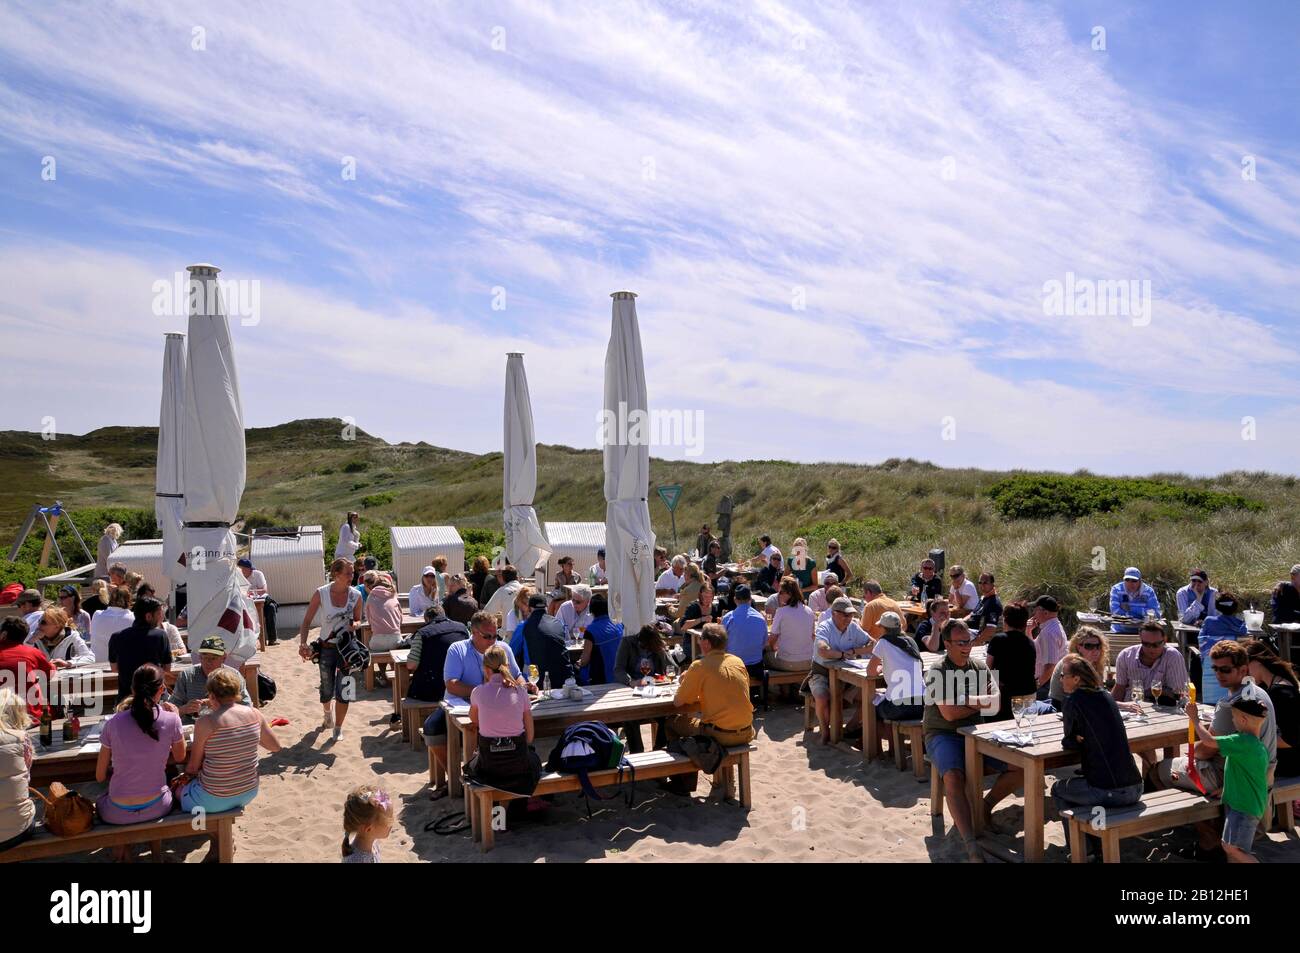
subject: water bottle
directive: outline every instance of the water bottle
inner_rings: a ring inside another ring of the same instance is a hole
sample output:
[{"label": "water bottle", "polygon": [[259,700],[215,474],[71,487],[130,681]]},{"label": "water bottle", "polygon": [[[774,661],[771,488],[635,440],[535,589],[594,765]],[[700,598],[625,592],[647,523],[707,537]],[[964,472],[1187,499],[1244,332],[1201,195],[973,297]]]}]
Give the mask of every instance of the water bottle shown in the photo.
[{"label": "water bottle", "polygon": [[551,684],[549,675],[549,671],[543,675],[542,684],[542,690],[549,693],[551,689]]}]

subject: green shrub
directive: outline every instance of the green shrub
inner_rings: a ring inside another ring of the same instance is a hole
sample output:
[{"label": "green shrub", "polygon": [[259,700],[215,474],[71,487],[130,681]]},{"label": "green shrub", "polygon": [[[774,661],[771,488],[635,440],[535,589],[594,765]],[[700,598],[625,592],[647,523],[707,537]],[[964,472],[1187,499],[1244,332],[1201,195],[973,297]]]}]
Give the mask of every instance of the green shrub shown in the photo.
[{"label": "green shrub", "polygon": [[824,550],[825,540],[836,537],[845,555],[870,552],[887,548],[898,543],[902,537],[899,530],[889,522],[878,517],[867,517],[862,519],[822,521],[798,530],[795,535],[808,539],[810,553]]},{"label": "green shrub", "polygon": [[365,496],[361,500],[361,505],[365,508],[372,508],[382,506],[392,502],[395,498],[395,494],[391,492],[382,492]]},{"label": "green shrub", "polygon": [[1095,513],[1111,512],[1134,500],[1147,500],[1166,505],[1152,517],[1160,518],[1169,512],[1169,507],[1199,515],[1203,515],[1229,508],[1257,511],[1263,509],[1263,504],[1240,495],[1179,485],[1159,480],[1078,476],[1019,474],[997,482],[987,492],[1005,519],[1045,519],[1060,517],[1072,520]]},{"label": "green shrub", "polygon": [[[152,509],[124,507],[86,507],[68,511],[56,526],[56,540],[70,568],[84,564],[84,556],[74,538],[71,523],[75,524],[94,560],[97,545],[105,527],[114,521],[123,527],[122,540],[157,539],[161,534]],[[18,553],[20,562],[37,563],[46,537],[44,525],[38,519]],[[50,559],[57,565],[53,552]]]},{"label": "green shrub", "polygon": [[[392,558],[390,528],[388,525],[367,521],[361,530],[361,545],[357,552],[361,556],[369,555],[375,557],[382,569],[392,569]],[[338,529],[325,530],[324,545],[324,560],[326,567],[333,561],[333,556],[338,540]]]},{"label": "green shrub", "polygon": [[480,555],[487,557],[489,561],[493,559],[499,547],[504,547],[505,537],[503,530],[493,530],[482,528],[459,528],[458,531],[464,543],[466,562],[468,566],[472,566],[474,559]]},{"label": "green shrub", "polygon": [[[0,560],[0,588],[15,582],[21,583],[26,587],[35,587],[38,579],[43,576],[53,574],[59,571],[57,567],[41,568],[36,564],[36,560],[11,562],[4,560]],[[46,587],[48,596],[53,596],[53,587]]]},{"label": "green shrub", "polygon": [[342,472],[347,474],[363,472],[368,469],[370,465],[369,461],[361,460],[353,460],[346,463],[343,467]]}]

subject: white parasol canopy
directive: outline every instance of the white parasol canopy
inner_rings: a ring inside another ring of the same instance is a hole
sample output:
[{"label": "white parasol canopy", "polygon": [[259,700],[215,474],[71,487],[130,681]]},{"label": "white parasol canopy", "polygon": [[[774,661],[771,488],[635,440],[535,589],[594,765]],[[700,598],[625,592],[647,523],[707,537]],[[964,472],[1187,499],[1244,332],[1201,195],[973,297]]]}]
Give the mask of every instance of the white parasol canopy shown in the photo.
[{"label": "white parasol canopy", "polygon": [[247,599],[236,561],[235,538],[229,526],[235,521],[246,478],[245,438],[240,397],[229,327],[216,278],[219,269],[209,264],[190,265],[190,298],[183,437],[184,511],[184,555],[186,559],[187,607],[189,644],[195,649],[203,638],[221,636],[234,662],[245,662],[257,649],[253,608]]},{"label": "white parasol canopy", "polygon": [[184,516],[183,477],[183,447],[182,432],[184,416],[185,360],[185,336],[178,333],[167,333],[165,339],[156,469],[155,515],[163,536],[163,569],[174,585],[185,584],[186,570],[180,557],[184,550],[182,537]]},{"label": "white parasol canopy", "polygon": [[506,556],[519,571],[521,578],[531,578],[552,553],[552,548],[533,508],[537,473],[535,432],[528,384],[521,353],[508,353],[507,358],[504,409],[503,496]]},{"label": "white parasol canopy", "polygon": [[635,293],[625,291],[612,293],[612,330],[606,356],[603,425],[605,495],[607,502],[606,528],[607,574],[609,582],[609,609],[611,618],[622,621],[625,633],[635,633],[645,624],[654,622],[654,538],[646,499],[649,483],[648,429],[644,423],[648,411],[643,353],[635,306]]}]

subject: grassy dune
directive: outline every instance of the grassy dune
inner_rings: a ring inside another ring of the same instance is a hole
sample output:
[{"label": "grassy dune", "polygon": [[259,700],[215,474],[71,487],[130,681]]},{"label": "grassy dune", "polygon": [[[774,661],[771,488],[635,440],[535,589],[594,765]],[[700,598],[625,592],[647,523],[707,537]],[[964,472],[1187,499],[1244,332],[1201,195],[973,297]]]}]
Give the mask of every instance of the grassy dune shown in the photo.
[{"label": "grassy dune", "polygon": [[[1135,500],[1114,511],[1072,519],[1005,519],[988,493],[1008,473],[944,469],[912,460],[891,460],[879,465],[803,464],[761,460],[709,464],[652,460],[651,484],[680,483],[686,487],[676,517],[681,548],[690,549],[701,522],[715,523],[715,505],[725,493],[734,499],[733,536],[742,551],[754,551],[758,533],[767,531],[784,550],[802,532],[820,559],[828,531],[807,532],[823,522],[845,543],[845,554],[860,578],[877,577],[887,589],[901,590],[924,552],[938,546],[974,574],[984,569],[996,573],[1004,598],[1052,591],[1069,607],[1086,607],[1092,597],[1102,597],[1126,565],[1137,564],[1169,602],[1192,566],[1204,566],[1217,586],[1231,588],[1262,604],[1272,586],[1300,556],[1300,525],[1294,477],[1235,472],[1204,480],[1166,473],[1152,478],[1177,486],[1234,493],[1261,507],[1207,512],[1163,501]],[[242,515],[258,525],[320,522],[335,529],[347,509],[360,509],[364,525],[440,523],[500,530],[501,454],[478,455],[421,444],[392,445],[361,432],[345,441],[340,420],[308,420],[248,431],[248,483]],[[60,499],[71,509],[110,505],[152,508],[155,429],[107,428],[46,442],[36,434],[0,432],[0,538],[7,544],[33,502]],[[599,451],[539,446],[538,512],[543,520],[602,520],[605,512]],[[656,533],[670,545],[669,516],[653,494],[649,503]],[[83,533],[97,536],[99,526],[81,526]]]}]

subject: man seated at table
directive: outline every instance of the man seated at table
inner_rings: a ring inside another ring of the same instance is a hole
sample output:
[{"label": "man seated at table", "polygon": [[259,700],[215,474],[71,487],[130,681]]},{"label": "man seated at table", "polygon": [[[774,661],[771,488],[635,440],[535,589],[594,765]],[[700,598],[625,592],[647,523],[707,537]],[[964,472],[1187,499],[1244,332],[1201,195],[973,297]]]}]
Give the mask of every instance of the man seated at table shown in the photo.
[{"label": "man seated at table", "polygon": [[540,679],[549,676],[551,688],[560,688],[570,678],[576,678],[576,674],[569,656],[563,625],[548,608],[553,604],[557,608],[562,603],[539,593],[529,597],[528,606],[530,613],[520,632],[525,650],[525,664],[537,665]]},{"label": "man seated at table", "polygon": [[898,603],[890,597],[884,594],[881,585],[876,580],[869,580],[863,585],[865,602],[861,619],[861,626],[874,640],[883,636],[883,630],[878,623],[885,612],[893,612],[901,619],[907,618]]},{"label": "man seated at table", "polygon": [[117,699],[119,703],[131,693],[134,674],[137,668],[146,663],[156,664],[165,672],[170,672],[173,657],[168,636],[161,627],[164,617],[163,603],[151,597],[144,597],[136,600],[133,607],[134,621],[130,626],[113,634],[109,642],[108,654],[111,671],[119,674]]},{"label": "man seated at table", "polygon": [[[1162,613],[1157,595],[1152,587],[1142,581],[1140,570],[1136,567],[1127,567],[1123,579],[1111,588],[1109,606],[1111,615],[1130,617],[1139,621],[1146,617],[1148,611],[1153,611],[1158,619]],[[1118,623],[1112,624],[1112,631],[1131,634],[1138,632],[1136,620],[1131,626]]]},{"label": "man seated at table", "polygon": [[[465,625],[446,616],[438,605],[428,607],[424,615],[425,625],[412,636],[406,668],[412,673],[406,698],[427,702],[440,702],[446,695],[444,675],[448,653],[455,643],[469,641],[469,632]],[[446,775],[447,747],[445,713],[439,705],[425,720],[423,730],[426,744]],[[447,793],[445,784],[431,790],[431,799],[437,799]],[[491,647],[485,638],[483,644]]]},{"label": "man seated at table", "polygon": [[668,741],[700,735],[710,736],[724,747],[744,745],[754,740],[753,711],[749,695],[749,675],[744,665],[738,657],[727,652],[728,640],[726,630],[719,624],[705,625],[701,635],[701,647],[705,654],[697,660],[682,674],[674,699],[675,715],[667,720],[665,728]]},{"label": "man seated at table", "polygon": [[919,644],[923,650],[936,653],[942,651],[941,631],[944,625],[951,618],[950,607],[946,599],[941,597],[931,599],[926,602],[926,617],[917,626],[915,636]]},{"label": "man seated at table", "polygon": [[563,627],[566,638],[573,640],[581,639],[586,628],[592,622],[593,616],[589,610],[592,598],[591,588],[583,584],[576,584],[570,587],[568,599],[561,604],[555,614]]},{"label": "man seated at table", "polygon": [[761,569],[755,580],[754,589],[765,596],[776,592],[783,574],[783,567],[782,556],[778,553],[774,553],[770,558],[769,563]]},{"label": "man seated at table", "polygon": [[820,575],[821,585],[808,594],[808,607],[813,611],[815,620],[819,620],[822,614],[827,611],[833,599],[828,598],[828,594],[831,587],[838,587],[839,580],[835,573],[826,570]]},{"label": "man seated at table", "polygon": [[1049,698],[1051,677],[1057,664],[1068,652],[1068,639],[1059,619],[1059,603],[1051,595],[1042,595],[1031,604],[1032,614],[1031,629],[1036,652],[1038,685],[1037,699],[1044,701]]},{"label": "man seated at table", "polygon": [[[1000,697],[984,663],[970,657],[974,636],[961,620],[950,620],[940,632],[946,654],[926,672],[923,722],[926,753],[942,781],[945,800],[971,862],[982,862],[982,856],[973,839],[972,806],[967,798],[965,764],[966,737],[959,732],[960,728],[979,724],[983,714],[996,712],[1000,706]],[[987,824],[997,803],[1023,785],[1023,773],[998,760],[984,756],[982,768],[998,772],[997,780],[985,798],[982,806]]]},{"label": "man seated at table", "polygon": [[608,616],[608,598],[604,593],[592,595],[589,606],[589,621],[585,627],[582,654],[577,665],[578,670],[587,672],[586,684],[605,684],[611,682],[618,651],[624,635],[623,624],[613,622]]},{"label": "man seated at table", "polygon": [[464,574],[456,573],[451,576],[448,582],[448,595],[443,599],[442,606],[443,614],[448,618],[463,625],[468,625],[474,614],[479,610],[478,605],[470,593],[468,581]]},{"label": "man seated at table", "polygon": [[947,598],[950,604],[952,617],[956,619],[963,619],[977,609],[980,601],[978,591],[974,584],[966,576],[963,565],[956,564],[949,571],[951,584]]},{"label": "man seated at table", "polygon": [[710,541],[707,552],[701,564],[702,571],[710,583],[714,582],[721,571],[719,567],[722,563],[720,542],[715,539]]},{"label": "man seated at table", "polygon": [[943,594],[943,586],[942,579],[937,575],[935,562],[931,559],[927,558],[921,562],[919,572],[913,576],[910,582],[910,599],[924,603]]},{"label": "man seated at table", "polygon": [[[813,698],[819,726],[821,745],[829,744],[829,726],[831,693],[829,670],[824,666],[826,661],[854,658],[867,654],[864,650],[872,640],[856,621],[856,612],[850,599],[842,596],[835,599],[830,608],[831,617],[817,625],[815,634],[808,686]],[[850,727],[844,736],[853,737],[860,733],[861,712],[856,707],[858,692],[856,687],[845,685],[842,690],[842,713],[847,713],[851,707],[854,711],[847,721]]]},{"label": "man seated at table", "polygon": [[712,535],[708,524],[703,524],[700,532],[697,537],[696,546],[696,553],[702,558],[708,553],[711,543],[716,541]]},{"label": "man seated at table", "polygon": [[666,548],[656,545],[653,551],[655,566],[654,572],[657,577],[670,569],[670,565]]},{"label": "man seated at table", "polygon": [[[847,597],[843,587],[833,584],[825,587],[825,592],[826,608],[817,616],[815,621],[818,625],[831,619],[833,614],[831,608],[837,600]],[[855,608],[854,614],[856,618],[857,613]]]},{"label": "man seated at table", "polygon": [[207,701],[207,682],[210,675],[223,666],[233,672],[239,681],[239,702],[244,705],[252,705],[244,678],[237,668],[227,664],[228,653],[224,640],[219,637],[209,637],[202,640],[198,649],[199,663],[180,672],[167,700],[176,706],[180,714],[196,717],[202,713]]},{"label": "man seated at table", "polygon": [[727,644],[733,654],[741,659],[752,677],[761,679],[763,671],[763,653],[768,637],[768,629],[765,615],[753,607],[751,589],[742,583],[735,590],[736,609],[723,616],[721,623],[727,634]]},{"label": "man seated at table", "polygon": [[[1188,684],[1188,670],[1178,647],[1168,645],[1164,628],[1160,623],[1144,622],[1139,631],[1139,643],[1125,648],[1118,653],[1115,662],[1115,683],[1111,691],[1116,701],[1130,701],[1134,687],[1141,689],[1144,700],[1150,700],[1173,706]],[[1160,700],[1153,699],[1152,686],[1155,682],[1162,684]]]},{"label": "man seated at table", "polygon": [[977,584],[980,600],[976,608],[966,619],[968,627],[976,636],[975,645],[985,644],[990,641],[1002,624],[1003,605],[997,593],[995,579],[992,573],[981,573]]},{"label": "man seated at table", "polygon": [[671,560],[670,568],[664,571],[658,578],[656,584],[656,596],[668,596],[675,595],[682,585],[685,578],[685,569],[687,560],[684,556],[678,555]]},{"label": "man seated at table", "polygon": [[28,628],[28,636],[36,634],[43,612],[43,599],[40,591],[33,589],[26,589],[19,594],[14,604]]},{"label": "man seated at table", "polygon": [[[1259,737],[1268,753],[1268,775],[1271,784],[1277,755],[1277,724],[1272,702],[1267,693],[1249,675],[1250,666],[1247,651],[1240,643],[1230,640],[1217,643],[1209,654],[1216,681],[1225,693],[1215,705],[1210,730],[1213,737],[1233,734],[1232,707],[1239,699],[1249,699],[1257,702],[1266,710]],[[1222,790],[1225,759],[1215,740],[1202,738],[1194,747],[1197,772],[1206,791],[1212,795]],[[1161,787],[1172,787],[1199,793],[1195,781],[1188,775],[1188,759],[1185,755],[1158,762],[1156,773]],[[1198,827],[1198,845],[1194,859],[1220,862],[1224,859],[1215,829]]]},{"label": "man seated at table", "polygon": [[1186,625],[1199,625],[1218,614],[1215,603],[1219,593],[1217,589],[1208,584],[1208,575],[1204,569],[1195,569],[1190,573],[1189,584],[1179,589],[1176,594],[1176,604],[1179,620]]},{"label": "man seated at table", "polygon": [[1271,618],[1273,623],[1300,623],[1300,564],[1296,564],[1291,567],[1289,581],[1280,581],[1273,590],[1271,598]]},{"label": "man seated at table", "polygon": [[608,585],[608,580],[606,562],[606,548],[603,546],[597,549],[596,556],[597,561],[588,569],[588,585],[593,587],[599,585]]}]

